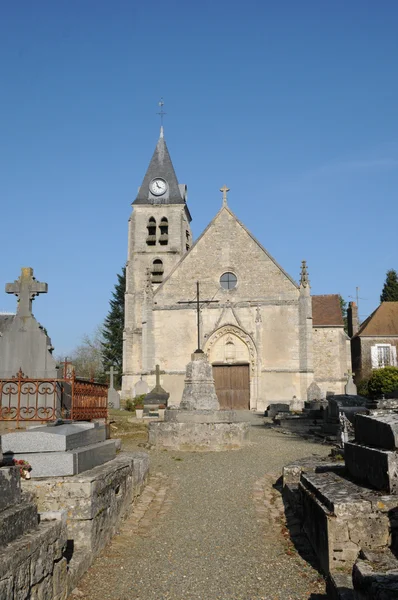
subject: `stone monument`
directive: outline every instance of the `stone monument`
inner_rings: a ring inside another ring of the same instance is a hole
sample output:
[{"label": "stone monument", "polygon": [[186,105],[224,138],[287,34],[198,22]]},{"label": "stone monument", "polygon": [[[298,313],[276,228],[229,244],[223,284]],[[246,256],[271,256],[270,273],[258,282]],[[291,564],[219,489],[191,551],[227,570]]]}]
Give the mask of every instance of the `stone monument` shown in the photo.
[{"label": "stone monument", "polygon": [[18,298],[17,311],[15,315],[0,315],[0,378],[10,378],[16,375],[20,368],[26,377],[54,379],[58,376],[56,362],[52,354],[52,349],[51,341],[43,327],[37,322],[32,312],[32,302],[37,295],[48,292],[48,284],[37,281],[33,275],[33,268],[21,268],[21,275],[15,282],[6,284],[6,293],[15,294]]},{"label": "stone monument", "polygon": [[181,402],[179,408],[168,409],[165,413],[164,422],[152,422],[149,426],[149,443],[159,447],[177,450],[196,451],[214,451],[240,448],[248,439],[249,424],[240,422],[237,411],[227,410],[220,410],[212,373],[212,367],[203,351],[199,349],[191,355],[191,359],[186,368],[186,374],[185,385]]},{"label": "stone monument", "polygon": [[114,387],[114,376],[119,373],[115,370],[112,365],[107,373],[110,377],[108,392],[108,407],[115,409],[120,409],[120,396],[118,392]]}]

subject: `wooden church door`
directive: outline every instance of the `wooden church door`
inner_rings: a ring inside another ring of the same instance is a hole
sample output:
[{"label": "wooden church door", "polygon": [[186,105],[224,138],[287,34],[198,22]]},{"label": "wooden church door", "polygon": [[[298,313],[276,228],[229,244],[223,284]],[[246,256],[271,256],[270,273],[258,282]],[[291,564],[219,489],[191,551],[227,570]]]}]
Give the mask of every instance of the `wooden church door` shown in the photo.
[{"label": "wooden church door", "polygon": [[246,409],[250,409],[250,387],[249,364],[224,364],[222,365],[213,365],[213,374],[215,382],[215,386],[218,399],[220,403],[220,408],[233,410]]}]

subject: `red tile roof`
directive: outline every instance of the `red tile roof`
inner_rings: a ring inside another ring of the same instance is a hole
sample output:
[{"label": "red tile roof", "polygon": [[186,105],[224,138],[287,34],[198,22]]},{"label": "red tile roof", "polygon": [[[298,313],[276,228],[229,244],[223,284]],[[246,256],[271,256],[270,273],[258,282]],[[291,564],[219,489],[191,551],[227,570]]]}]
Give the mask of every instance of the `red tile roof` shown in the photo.
[{"label": "red tile roof", "polygon": [[331,294],[327,295],[318,295],[312,296],[313,326],[344,326],[340,303],[339,295],[335,294]]},{"label": "red tile roof", "polygon": [[361,326],[357,334],[357,335],[376,336],[398,336],[398,301],[394,302],[383,302],[364,322]]}]

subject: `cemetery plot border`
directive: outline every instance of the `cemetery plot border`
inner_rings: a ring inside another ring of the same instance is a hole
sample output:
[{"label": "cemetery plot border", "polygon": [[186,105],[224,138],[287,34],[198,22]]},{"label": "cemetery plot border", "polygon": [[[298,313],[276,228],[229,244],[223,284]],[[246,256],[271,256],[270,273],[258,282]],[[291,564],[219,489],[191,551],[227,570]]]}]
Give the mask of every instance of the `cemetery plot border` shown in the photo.
[{"label": "cemetery plot border", "polygon": [[108,414],[107,401],[107,385],[80,379],[76,377],[73,371],[65,372],[63,378],[48,379],[42,378],[37,379],[25,377],[21,369],[16,375],[7,379],[0,379],[0,421],[16,421],[17,425],[21,422],[47,422],[62,418],[69,418],[73,420],[90,420],[96,418],[102,418],[107,419]]}]

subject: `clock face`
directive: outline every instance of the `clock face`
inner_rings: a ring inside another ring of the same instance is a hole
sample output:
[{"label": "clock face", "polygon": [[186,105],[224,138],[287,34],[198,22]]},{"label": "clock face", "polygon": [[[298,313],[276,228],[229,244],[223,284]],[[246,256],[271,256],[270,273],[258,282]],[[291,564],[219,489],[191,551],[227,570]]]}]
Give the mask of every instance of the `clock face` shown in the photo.
[{"label": "clock face", "polygon": [[156,178],[151,181],[149,188],[150,187],[151,194],[158,196],[162,195],[166,192],[167,188],[167,184],[165,180],[160,178]]}]

